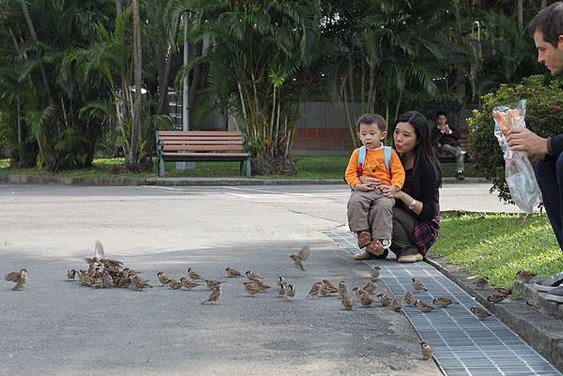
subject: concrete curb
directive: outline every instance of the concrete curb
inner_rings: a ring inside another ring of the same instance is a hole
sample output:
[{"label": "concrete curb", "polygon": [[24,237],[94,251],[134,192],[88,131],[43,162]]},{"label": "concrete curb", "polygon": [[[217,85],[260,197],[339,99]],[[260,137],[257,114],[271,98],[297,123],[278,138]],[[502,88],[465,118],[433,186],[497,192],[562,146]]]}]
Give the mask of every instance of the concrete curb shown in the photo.
[{"label": "concrete curb", "polygon": [[508,299],[499,304],[488,302],[486,298],[493,290],[492,286],[479,287],[467,279],[469,275],[461,271],[455,266],[447,263],[443,258],[435,258],[425,259],[428,262],[472,296],[481,304],[492,312],[509,327],[522,337],[526,342],[547,359],[559,370],[563,372],[563,328],[562,321],[555,316],[548,314],[529,303],[518,284],[515,285],[514,295],[522,295],[523,299],[513,300]]},{"label": "concrete curb", "polygon": [[[161,186],[246,186],[273,185],[344,185],[343,180],[339,179],[267,179],[232,177],[220,177],[216,178],[200,177],[178,178],[136,178],[126,177],[104,178],[71,177],[65,176],[52,176],[20,175],[0,174],[0,183],[13,184],[47,184],[70,185],[95,186],[138,186],[142,185]],[[485,183],[488,181],[483,178],[466,178],[462,181],[454,178],[444,178],[442,183],[447,184],[481,183]]]}]

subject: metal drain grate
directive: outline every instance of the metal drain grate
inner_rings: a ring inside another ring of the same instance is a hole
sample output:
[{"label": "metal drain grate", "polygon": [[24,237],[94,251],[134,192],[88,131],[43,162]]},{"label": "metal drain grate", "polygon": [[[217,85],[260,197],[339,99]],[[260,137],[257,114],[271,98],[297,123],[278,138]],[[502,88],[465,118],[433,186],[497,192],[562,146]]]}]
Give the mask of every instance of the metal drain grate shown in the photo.
[{"label": "metal drain grate", "polygon": [[[443,373],[449,376],[466,375],[474,376],[513,375],[561,375],[561,373],[502,322],[493,316],[479,322],[468,309],[477,303],[472,297],[430,265],[426,263],[400,264],[396,262],[369,260],[368,264],[381,266],[381,279],[392,294],[402,297],[407,290],[413,292],[411,285],[411,277],[418,277],[430,292],[414,293],[415,297],[430,302],[434,296],[448,296],[460,302],[445,309],[436,309],[426,314],[416,308],[407,306],[403,311],[407,318],[421,337],[432,345],[434,358]],[[355,236],[347,231],[334,231],[326,234],[351,253],[358,253]]]}]

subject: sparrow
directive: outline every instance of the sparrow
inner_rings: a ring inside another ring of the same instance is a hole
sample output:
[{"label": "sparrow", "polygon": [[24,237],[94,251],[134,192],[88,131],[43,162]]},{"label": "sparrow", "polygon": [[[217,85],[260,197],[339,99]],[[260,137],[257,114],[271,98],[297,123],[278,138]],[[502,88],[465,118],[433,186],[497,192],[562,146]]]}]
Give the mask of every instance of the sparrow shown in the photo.
[{"label": "sparrow", "polygon": [[404,294],[404,300],[405,304],[412,306],[414,305],[415,299],[412,293],[408,291]]},{"label": "sparrow", "polygon": [[189,290],[190,290],[200,285],[200,283],[191,279],[182,277],[181,279],[180,277],[180,282],[181,282],[183,287]]},{"label": "sparrow", "polygon": [[140,291],[147,287],[152,287],[148,282],[150,281],[148,280],[144,280],[138,275],[134,275],[132,279],[133,284],[135,288],[139,291]]},{"label": "sparrow", "polygon": [[373,304],[373,300],[370,296],[366,291],[359,287],[355,287],[351,290],[355,292],[362,306],[367,307],[371,306]]},{"label": "sparrow", "polygon": [[254,281],[258,279],[264,279],[261,276],[250,270],[249,270],[245,272],[246,277],[251,281]]},{"label": "sparrow", "polygon": [[421,281],[417,279],[419,278],[413,277],[412,280],[412,287],[417,291],[428,291],[424,286]]},{"label": "sparrow", "polygon": [[487,301],[495,303],[499,303],[503,301],[507,298],[508,295],[506,294],[499,293],[495,291],[494,291],[488,295],[487,300]]},{"label": "sparrow", "polygon": [[348,289],[345,281],[341,281],[339,284],[338,290],[339,294],[341,297],[345,294],[347,294]]},{"label": "sparrow", "polygon": [[517,273],[517,278],[519,282],[526,283],[530,282],[530,281],[536,274],[532,272],[525,270],[519,270]]},{"label": "sparrow", "polygon": [[334,293],[338,292],[338,288],[327,279],[322,279],[323,289],[330,292],[330,293]]},{"label": "sparrow", "polygon": [[507,296],[508,295],[512,293],[512,289],[510,288],[508,288],[498,287],[494,289],[494,293],[498,293],[498,294]]},{"label": "sparrow", "polygon": [[212,290],[207,300],[204,301],[200,304],[210,303],[215,305],[220,296],[222,291],[222,287],[223,286],[219,285]]},{"label": "sparrow", "polygon": [[396,298],[392,300],[391,306],[395,312],[399,312],[401,311],[403,307],[402,301],[400,298]]},{"label": "sparrow", "polygon": [[250,296],[254,297],[256,293],[260,292],[256,289],[255,283],[251,281],[246,281],[248,282],[243,282],[244,288],[246,293]]},{"label": "sparrow", "polygon": [[131,279],[132,274],[129,273],[131,272],[127,269],[128,270],[123,269],[125,270],[115,273],[113,280],[114,285],[118,287],[121,287],[126,288],[130,286],[132,282]]},{"label": "sparrow", "polygon": [[478,306],[472,306],[470,309],[470,310],[477,318],[481,320],[491,316],[491,313],[486,310],[485,308]]},{"label": "sparrow", "polygon": [[317,282],[315,283],[314,283],[309,292],[307,296],[308,297],[315,298],[313,297],[318,297],[318,296],[323,285],[322,282]]},{"label": "sparrow", "polygon": [[414,306],[418,307],[422,312],[429,312],[433,310],[433,306],[430,304],[422,300],[418,299],[416,300],[415,301]]},{"label": "sparrow", "polygon": [[203,279],[200,274],[190,267],[187,271],[189,278],[190,278],[194,280],[198,280]]},{"label": "sparrow", "polygon": [[430,344],[424,341],[421,341],[420,344],[421,345],[422,357],[423,360],[431,360],[432,358],[432,348]]},{"label": "sparrow", "polygon": [[288,284],[285,293],[285,297],[292,298],[295,296],[295,289],[293,285],[292,284]]},{"label": "sparrow", "polygon": [[376,280],[373,279],[367,283],[361,288],[368,293],[373,293],[376,289],[377,287]]},{"label": "sparrow", "polygon": [[18,291],[22,289],[25,283],[27,283],[27,277],[28,273],[27,270],[22,268],[19,272],[12,272],[8,273],[5,277],[5,280],[8,281],[14,282],[17,284],[11,289],[17,291]]},{"label": "sparrow", "polygon": [[478,287],[482,287],[486,286],[489,282],[489,277],[485,276],[483,277],[481,277],[475,280],[474,282]]},{"label": "sparrow", "polygon": [[100,241],[96,240],[95,245],[95,251],[94,258],[98,259],[103,259],[104,257],[104,251],[103,246]]},{"label": "sparrow", "polygon": [[370,272],[371,279],[372,278],[376,280],[380,278],[380,267],[378,266],[373,266]]},{"label": "sparrow", "polygon": [[168,282],[168,286],[173,289],[180,289],[183,285],[182,280],[172,279]]},{"label": "sparrow", "polygon": [[212,280],[206,279],[205,281],[208,288],[208,289],[212,289],[225,282],[226,281]]},{"label": "sparrow", "polygon": [[253,281],[256,288],[259,292],[266,292],[269,288],[270,290],[271,286],[264,284],[261,280],[257,279],[258,280]]},{"label": "sparrow", "polygon": [[389,306],[392,302],[394,298],[390,294],[384,293],[380,294],[378,294],[377,297],[380,303],[385,306]]},{"label": "sparrow", "polygon": [[232,278],[234,278],[241,277],[241,274],[236,268],[232,267],[227,267],[225,270],[227,274],[227,277]]},{"label": "sparrow", "polygon": [[72,269],[68,271],[67,272],[67,276],[68,280],[76,280],[77,276],[78,276],[78,272],[76,270]]},{"label": "sparrow", "polygon": [[445,308],[451,304],[456,304],[458,303],[449,298],[445,297],[438,296],[433,298],[432,303],[439,306],[441,308]]},{"label": "sparrow", "polygon": [[346,291],[342,296],[341,294],[341,303],[345,311],[346,310],[352,310],[353,304],[353,300],[347,290]]},{"label": "sparrow", "polygon": [[303,262],[307,260],[310,254],[310,249],[308,246],[304,246],[299,252],[297,255],[290,255],[289,257],[293,260],[295,265],[299,270],[304,271],[305,271],[305,269],[303,265]]},{"label": "sparrow", "polygon": [[278,284],[278,293],[280,297],[284,297],[287,290],[288,286],[287,282],[285,281],[283,276],[279,276],[278,279],[277,286]]},{"label": "sparrow", "polygon": [[161,271],[157,273],[157,276],[159,280],[162,285],[163,286],[167,285],[173,278],[164,273],[164,272]]}]

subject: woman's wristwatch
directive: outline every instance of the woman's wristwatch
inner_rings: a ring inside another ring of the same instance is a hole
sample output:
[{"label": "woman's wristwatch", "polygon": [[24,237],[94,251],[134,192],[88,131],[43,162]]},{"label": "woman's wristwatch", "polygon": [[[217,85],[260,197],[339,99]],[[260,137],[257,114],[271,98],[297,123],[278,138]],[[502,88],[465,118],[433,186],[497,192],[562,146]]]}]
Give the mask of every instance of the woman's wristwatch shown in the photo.
[{"label": "woman's wristwatch", "polygon": [[417,201],[416,199],[413,199],[411,203],[408,206],[409,209],[412,210],[415,208]]}]

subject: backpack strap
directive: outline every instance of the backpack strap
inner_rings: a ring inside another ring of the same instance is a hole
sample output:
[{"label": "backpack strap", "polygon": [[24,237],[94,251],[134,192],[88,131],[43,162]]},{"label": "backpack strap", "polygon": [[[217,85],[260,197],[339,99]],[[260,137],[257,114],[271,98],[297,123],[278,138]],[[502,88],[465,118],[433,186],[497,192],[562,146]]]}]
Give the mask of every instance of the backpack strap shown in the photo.
[{"label": "backpack strap", "polygon": [[387,168],[388,171],[391,172],[391,166],[392,150],[390,146],[385,146],[384,149],[384,156],[385,164]]},{"label": "backpack strap", "polygon": [[362,146],[359,148],[358,159],[357,176],[359,177],[363,175],[363,167],[365,162],[367,150],[365,146]]}]

